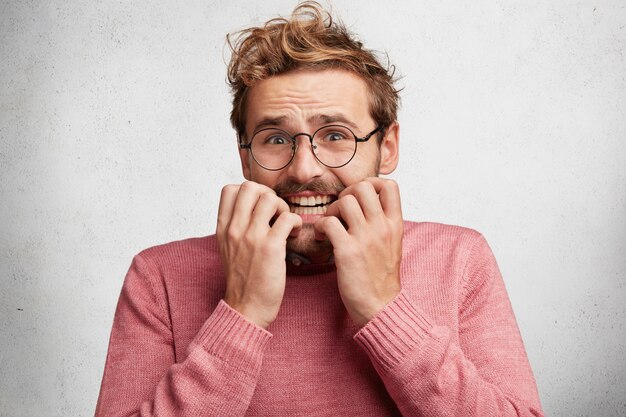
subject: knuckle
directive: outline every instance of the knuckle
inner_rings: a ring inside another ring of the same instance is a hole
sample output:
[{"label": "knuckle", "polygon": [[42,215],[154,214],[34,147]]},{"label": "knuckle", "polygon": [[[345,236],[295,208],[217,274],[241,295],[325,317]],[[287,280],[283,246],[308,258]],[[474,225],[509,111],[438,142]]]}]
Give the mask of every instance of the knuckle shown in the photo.
[{"label": "knuckle", "polygon": [[236,193],[239,186],[234,184],[228,184],[224,186],[223,185],[221,192],[221,194],[222,198],[226,196],[231,194]]},{"label": "knuckle", "polygon": [[241,240],[244,245],[248,247],[250,247],[255,246],[255,245],[257,241],[256,236],[249,232],[243,235]]},{"label": "knuckle", "polygon": [[394,234],[390,228],[386,227],[381,227],[377,233],[380,240],[384,242],[391,240],[394,235]]},{"label": "knuckle", "polygon": [[347,194],[344,196],[338,200],[337,199],[337,204],[344,206],[347,204],[351,204],[356,202],[356,198],[354,195],[350,194]]},{"label": "knuckle", "polygon": [[222,187],[222,192],[225,192],[232,189],[233,188],[237,186],[234,184],[227,184]]},{"label": "knuckle", "polygon": [[269,193],[262,193],[259,198],[259,202],[265,204],[271,203],[275,201],[276,198],[277,197]]},{"label": "knuckle", "polygon": [[287,222],[288,222],[291,220],[295,220],[299,217],[297,214],[286,211],[279,214],[276,221]]},{"label": "knuckle", "polygon": [[356,185],[356,188],[359,192],[364,193],[374,191],[374,187],[372,183],[367,181],[362,181]]},{"label": "knuckle", "polygon": [[232,227],[228,227],[224,233],[226,240],[231,241],[235,241],[239,239],[239,233]]},{"label": "knuckle", "polygon": [[348,194],[339,200],[339,204],[344,207],[349,207],[357,203],[357,200],[355,196],[351,194]]},{"label": "knuckle", "polygon": [[250,181],[245,181],[245,182],[241,184],[241,190],[248,192],[256,188],[256,184],[254,182]]},{"label": "knuckle", "polygon": [[273,189],[262,184],[261,184],[254,181],[248,180],[241,184],[241,189],[246,191],[247,192],[268,193],[274,194],[275,196],[275,193]]},{"label": "knuckle", "polygon": [[384,187],[388,188],[392,190],[397,191],[399,190],[399,186],[397,182],[394,180],[390,179],[386,179],[384,183]]}]

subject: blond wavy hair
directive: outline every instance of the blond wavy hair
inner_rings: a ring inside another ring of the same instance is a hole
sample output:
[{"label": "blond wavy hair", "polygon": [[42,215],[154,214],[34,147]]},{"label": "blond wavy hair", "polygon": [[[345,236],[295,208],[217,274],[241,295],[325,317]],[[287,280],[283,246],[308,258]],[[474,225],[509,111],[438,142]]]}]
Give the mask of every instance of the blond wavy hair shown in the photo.
[{"label": "blond wavy hair", "polygon": [[366,49],[345,26],[342,22],[336,19],[318,3],[313,1],[305,1],[298,4],[289,18],[275,18],[268,21],[262,26],[249,28],[226,36],[232,54],[228,68],[228,81],[233,98],[230,120],[239,137],[245,139],[246,113],[248,91],[257,81],[298,69],[322,70],[327,69],[343,69],[357,74],[366,82],[370,97],[370,114],[377,123],[385,128],[396,120],[399,103],[399,97],[394,78],[395,67],[389,65],[385,67],[380,63],[376,52]]}]

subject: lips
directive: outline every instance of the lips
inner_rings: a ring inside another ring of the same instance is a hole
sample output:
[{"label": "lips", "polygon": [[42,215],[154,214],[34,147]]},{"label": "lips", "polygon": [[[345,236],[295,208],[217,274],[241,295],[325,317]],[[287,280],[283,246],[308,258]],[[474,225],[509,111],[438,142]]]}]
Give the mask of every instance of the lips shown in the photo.
[{"label": "lips", "polygon": [[291,212],[302,215],[321,215],[325,214],[329,204],[333,202],[336,198],[330,195],[319,195],[297,196],[293,196],[285,197],[285,199],[289,204]]}]

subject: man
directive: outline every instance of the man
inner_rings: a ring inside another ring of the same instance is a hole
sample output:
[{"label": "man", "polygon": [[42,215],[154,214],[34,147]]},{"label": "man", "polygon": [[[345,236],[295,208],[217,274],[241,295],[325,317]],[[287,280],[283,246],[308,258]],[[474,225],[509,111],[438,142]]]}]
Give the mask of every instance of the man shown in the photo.
[{"label": "man", "polygon": [[216,235],[153,247],[136,256],[124,283],[116,313],[96,416],[257,416],[381,416],[396,415],[437,416],[542,416],[534,381],[501,276],[487,243],[478,233],[461,227],[403,222],[398,185],[377,175],[392,173],[398,162],[399,126],[396,119],[398,97],[390,73],[316,3],[302,3],[290,19],[276,19],[240,33],[235,41],[228,75],[234,95],[231,120],[239,138],[241,164],[246,183],[225,186],[221,192]]}]

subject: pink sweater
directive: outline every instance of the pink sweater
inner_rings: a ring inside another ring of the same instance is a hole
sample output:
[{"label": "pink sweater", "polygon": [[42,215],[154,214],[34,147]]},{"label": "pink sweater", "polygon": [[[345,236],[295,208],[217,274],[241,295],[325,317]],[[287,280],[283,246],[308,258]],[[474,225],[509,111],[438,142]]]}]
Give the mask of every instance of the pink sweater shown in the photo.
[{"label": "pink sweater", "polygon": [[125,280],[114,319],[96,416],[452,416],[543,416],[535,383],[498,266],[484,238],[473,230],[437,224],[405,222],[402,267],[402,292],[361,330],[352,323],[340,299],[333,266],[313,266],[289,267],[286,289],[279,315],[268,331],[252,324],[221,300],[225,287],[215,236],[185,240],[147,249],[135,257]]}]

